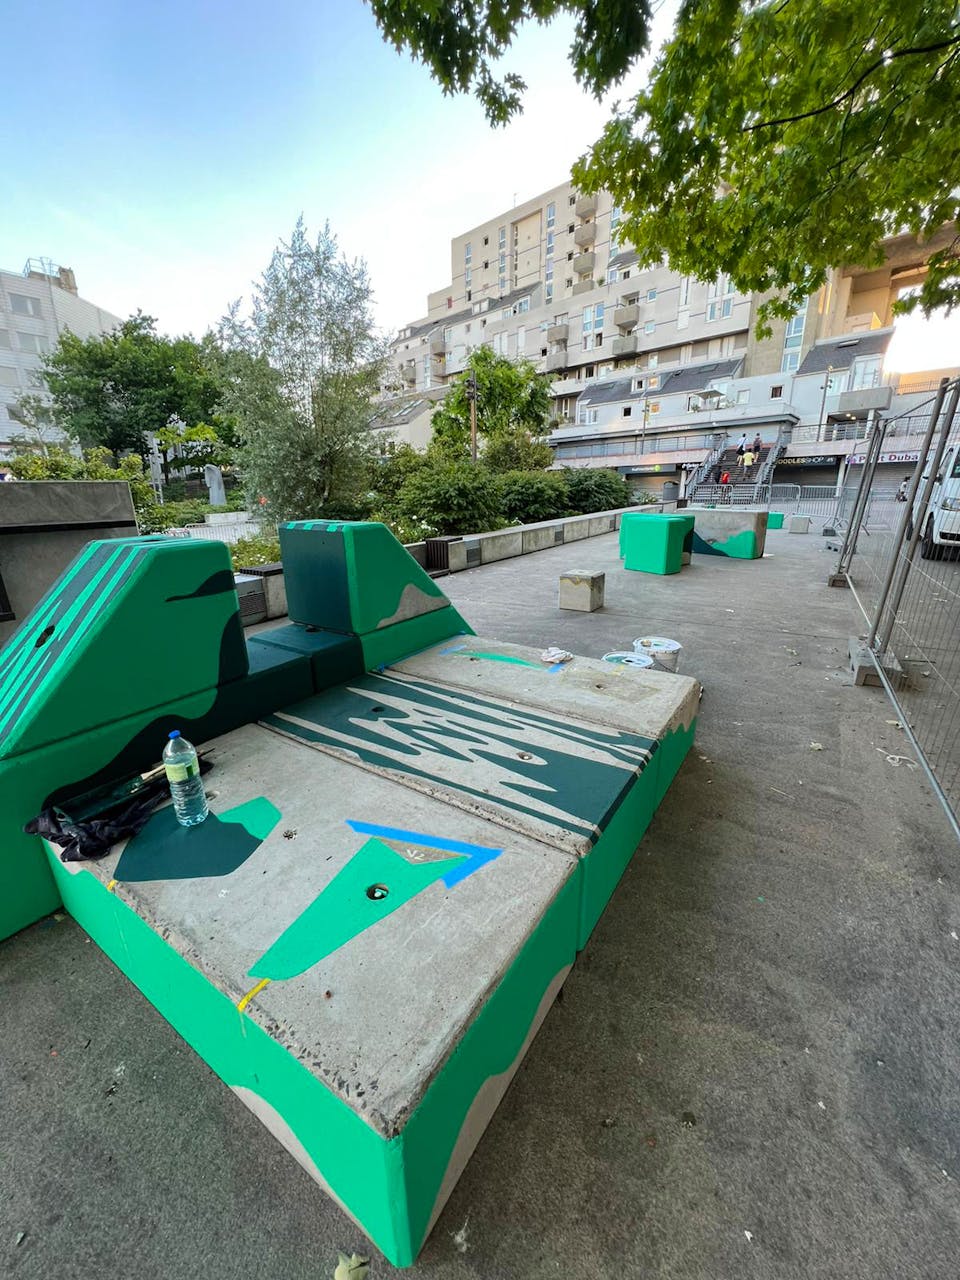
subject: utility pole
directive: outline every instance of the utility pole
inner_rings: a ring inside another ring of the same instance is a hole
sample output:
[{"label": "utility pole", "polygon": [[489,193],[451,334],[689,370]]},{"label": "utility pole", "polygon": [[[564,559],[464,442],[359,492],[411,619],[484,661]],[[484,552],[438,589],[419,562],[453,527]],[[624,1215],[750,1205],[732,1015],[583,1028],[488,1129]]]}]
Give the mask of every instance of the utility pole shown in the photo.
[{"label": "utility pole", "polygon": [[649,402],[645,395],[643,403],[642,425],[641,438],[641,454],[645,453],[645,443],[646,433],[649,411]]},{"label": "utility pole", "polygon": [[828,391],[830,387],[833,365],[828,365],[827,371],[822,389],[822,394],[818,425],[818,439],[822,439],[825,425],[824,417],[825,413],[825,403]]},{"label": "utility pole", "polygon": [[477,463],[477,385],[475,371],[471,371],[466,382],[466,394],[470,407],[470,427],[471,459],[473,463]]}]

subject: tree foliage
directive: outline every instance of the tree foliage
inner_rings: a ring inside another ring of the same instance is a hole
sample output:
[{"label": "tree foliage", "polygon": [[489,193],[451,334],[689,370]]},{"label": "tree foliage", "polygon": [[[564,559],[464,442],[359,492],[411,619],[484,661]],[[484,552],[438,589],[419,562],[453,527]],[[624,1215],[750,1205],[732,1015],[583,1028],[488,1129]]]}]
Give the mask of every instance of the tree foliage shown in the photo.
[{"label": "tree foliage", "polygon": [[[960,214],[960,130],[960,18],[952,0],[688,0],[642,91],[616,109],[592,151],[574,166],[574,180],[586,191],[609,190],[621,211],[621,233],[647,265],[667,255],[673,269],[710,280],[725,272],[740,291],[776,291],[760,312],[788,315],[825,281],[829,268],[849,263],[870,267],[883,262],[882,238],[907,230],[932,246],[921,289],[897,304],[903,309],[960,306],[960,242],[953,226]],[[446,92],[475,90],[493,123],[502,123],[520,108],[524,82],[513,74],[497,81],[492,64],[506,51],[523,20],[547,21],[561,11],[574,15],[577,29],[570,57],[576,79],[597,96],[617,84],[648,48],[650,5],[623,0],[463,0],[443,6],[423,0],[370,0],[385,37],[424,61]]]},{"label": "tree foliage", "polygon": [[507,472],[501,476],[500,492],[503,515],[509,523],[530,523],[558,518],[568,513],[570,509],[570,497],[567,484],[562,474],[555,472],[518,470]]},{"label": "tree foliage", "polygon": [[190,427],[211,420],[220,392],[217,380],[203,361],[200,345],[189,337],[169,338],[156,334],[154,319],[139,312],[108,333],[81,339],[68,330],[61,334],[57,347],[42,359],[42,376],[49,390],[56,423],[85,447],[102,445],[116,455],[126,451],[145,452],[145,433],[162,431],[174,417]]},{"label": "tree foliage", "polygon": [[566,468],[561,472],[567,487],[570,508],[575,512],[584,514],[596,511],[613,510],[631,505],[630,487],[619,474],[611,470],[587,468],[578,469]]},{"label": "tree foliage", "polygon": [[253,293],[250,316],[244,319],[237,303],[219,327],[224,389],[222,407],[234,417],[241,440],[240,462],[247,494],[276,520],[331,516],[346,517],[360,513],[368,484],[371,449],[369,427],[386,351],[374,328],[371,311],[371,288],[364,263],[345,260],[327,224],[314,243],[309,240],[301,217],[288,243],[280,242]]},{"label": "tree foliage", "polygon": [[455,382],[432,416],[433,436],[430,448],[433,454],[453,462],[470,460],[470,404],[468,386],[471,375],[476,379],[477,432],[484,462],[494,471],[546,468],[553,460],[552,452],[543,440],[550,403],[549,386],[528,360],[514,361],[496,354],[488,346],[480,346],[471,353],[466,370]]}]

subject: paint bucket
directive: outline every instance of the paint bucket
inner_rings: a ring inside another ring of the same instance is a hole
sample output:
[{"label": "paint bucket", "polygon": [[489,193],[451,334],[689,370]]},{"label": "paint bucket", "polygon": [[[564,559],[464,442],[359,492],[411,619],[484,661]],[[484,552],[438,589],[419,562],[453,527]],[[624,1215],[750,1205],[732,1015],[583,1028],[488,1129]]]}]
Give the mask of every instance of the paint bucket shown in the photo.
[{"label": "paint bucket", "polygon": [[666,671],[674,672],[678,670],[680,656],[682,652],[682,646],[674,640],[657,636],[647,636],[636,639],[633,643],[635,652],[645,655],[650,656],[657,666]]},{"label": "paint bucket", "polygon": [[645,669],[651,668],[655,665],[653,657],[648,654],[634,651],[616,651],[604,655],[602,661],[617,665],[621,665],[634,668]]}]

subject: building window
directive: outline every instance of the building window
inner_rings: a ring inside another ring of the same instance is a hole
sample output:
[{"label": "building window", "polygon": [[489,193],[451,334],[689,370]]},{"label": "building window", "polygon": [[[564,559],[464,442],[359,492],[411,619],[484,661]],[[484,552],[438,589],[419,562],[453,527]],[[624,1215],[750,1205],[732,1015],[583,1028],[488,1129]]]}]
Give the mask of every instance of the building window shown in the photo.
[{"label": "building window", "polygon": [[528,312],[530,308],[530,301],[529,297],[524,297],[519,300],[515,311],[520,314]]},{"label": "building window", "polygon": [[617,283],[618,278],[618,272],[616,268],[608,268],[606,275],[606,280],[607,284]]},{"label": "building window", "polygon": [[516,337],[517,347],[517,352],[518,356],[522,356],[525,351],[525,326],[518,326]]},{"label": "building window", "polygon": [[545,301],[550,303],[553,299],[553,285],[552,279],[545,284]]},{"label": "building window", "polygon": [[465,286],[468,290],[472,287],[472,269],[468,267],[465,272]]},{"label": "building window", "polygon": [[554,234],[551,230],[547,235],[546,240],[546,253],[548,257],[552,255],[554,251],[554,245],[555,239]]},{"label": "building window", "polygon": [[488,246],[489,242],[489,236],[484,236],[483,239],[483,243],[484,247]]},{"label": "building window", "polygon": [[452,327],[448,327],[443,330],[443,337],[445,345],[449,347],[452,343],[453,337],[453,331]]},{"label": "building window", "polygon": [[701,410],[703,403],[702,397],[698,394],[694,394],[687,398],[687,411],[697,411]]},{"label": "building window", "polygon": [[11,350],[11,344],[9,331],[4,330],[0,330],[0,349]]},{"label": "building window", "polygon": [[466,301],[470,302],[472,299],[472,292],[469,288],[466,292]]},{"label": "building window", "polygon": [[464,247],[464,261],[466,266],[470,266],[472,262],[472,247],[470,242],[467,242]]},{"label": "building window", "polygon": [[506,243],[506,226],[499,227],[498,236],[498,244],[501,251],[505,249]]},{"label": "building window", "polygon": [[647,357],[647,367],[651,369],[658,367],[659,357],[659,352],[650,352]]},{"label": "building window", "polygon": [[679,307],[684,308],[689,306],[690,299],[691,277],[687,276],[683,276],[680,281],[679,290]]},{"label": "building window", "polygon": [[781,372],[794,373],[799,365],[800,353],[803,337],[805,321],[806,306],[804,306],[787,322],[784,341],[784,348],[781,365]]},{"label": "building window", "polygon": [[40,354],[48,349],[48,344],[46,340],[43,336],[33,334],[25,333],[18,331],[18,342],[21,352],[36,355]]},{"label": "building window", "polygon": [[782,398],[783,390],[783,385],[772,385],[770,391],[770,399],[778,399]]},{"label": "building window", "polygon": [[632,413],[632,406],[626,405],[622,407],[621,414],[623,418],[627,418],[631,417]]},{"label": "building window", "polygon": [[611,257],[615,256],[620,250],[619,226],[621,215],[620,209],[616,206],[611,209],[610,220],[610,245],[609,252]]},{"label": "building window", "polygon": [[507,338],[506,332],[501,332],[493,335],[493,351],[501,356],[506,354]]},{"label": "building window", "polygon": [[880,385],[882,373],[882,356],[875,355],[855,360],[852,367],[850,383],[850,391],[856,391],[872,388]]},{"label": "building window", "polygon": [[657,288],[651,288],[647,290],[647,294],[646,296],[647,302],[652,302],[656,300],[657,296]]},{"label": "building window", "polygon": [[651,416],[660,413],[661,406],[659,401],[648,401],[646,403],[647,411]]},{"label": "building window", "polygon": [[40,301],[36,298],[10,292],[9,297],[11,310],[15,315],[30,316],[36,318],[41,318]]},{"label": "building window", "polygon": [[568,197],[568,203],[570,207],[574,206],[576,202],[576,196],[572,194]]},{"label": "building window", "polygon": [[565,288],[568,290],[572,289],[573,283],[572,277],[565,280]]},{"label": "building window", "polygon": [[555,203],[552,202],[547,205],[546,212],[546,226],[548,230],[552,229],[555,225],[556,208]]},{"label": "building window", "polygon": [[432,385],[432,379],[430,358],[429,354],[423,356],[422,361],[422,376],[424,389],[430,389]]},{"label": "building window", "polygon": [[652,375],[647,378],[646,383],[648,389],[658,389],[660,385],[660,375]]},{"label": "building window", "polygon": [[19,388],[20,384],[18,372],[15,368],[0,366],[0,386],[16,387]]},{"label": "building window", "polygon": [[692,344],[686,344],[681,346],[679,354],[679,363],[683,364],[691,362],[693,357],[693,351]]},{"label": "building window", "polygon": [[507,308],[503,309],[502,314],[502,319],[509,319],[512,314],[511,308]]},{"label": "building window", "polygon": [[595,425],[598,421],[598,409],[584,406],[578,408],[577,417],[577,421],[578,425]]},{"label": "building window", "polygon": [[644,325],[644,334],[654,334],[656,327],[655,321],[647,321]]},{"label": "building window", "polygon": [[745,404],[749,403],[750,397],[750,389],[741,389],[737,391],[736,402],[738,404]]},{"label": "building window", "polygon": [[708,285],[708,299],[705,319],[709,322],[729,318],[732,313],[734,290],[727,275],[721,275],[715,281]]}]

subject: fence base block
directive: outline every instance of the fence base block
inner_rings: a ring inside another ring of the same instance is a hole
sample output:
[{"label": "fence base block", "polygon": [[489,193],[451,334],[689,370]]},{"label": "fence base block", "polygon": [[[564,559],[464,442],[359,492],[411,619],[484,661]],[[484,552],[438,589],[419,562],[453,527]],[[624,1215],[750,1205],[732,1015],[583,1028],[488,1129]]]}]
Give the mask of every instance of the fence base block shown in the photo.
[{"label": "fence base block", "polygon": [[[861,637],[850,637],[848,647],[851,669],[854,674],[854,682],[856,686],[872,686],[881,687],[882,683],[872,653]],[[905,688],[910,683],[907,675],[893,654],[887,653],[882,660],[883,672],[892,687],[897,690]]]},{"label": "fence base block", "polygon": [[845,573],[834,573],[828,576],[827,583],[828,587],[833,587],[846,588],[849,586]]}]

